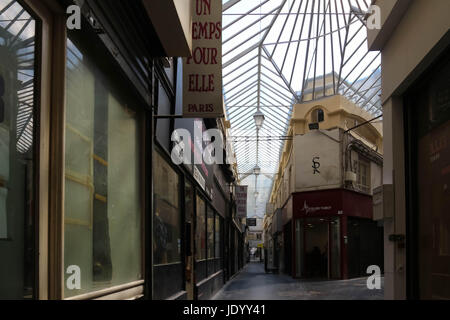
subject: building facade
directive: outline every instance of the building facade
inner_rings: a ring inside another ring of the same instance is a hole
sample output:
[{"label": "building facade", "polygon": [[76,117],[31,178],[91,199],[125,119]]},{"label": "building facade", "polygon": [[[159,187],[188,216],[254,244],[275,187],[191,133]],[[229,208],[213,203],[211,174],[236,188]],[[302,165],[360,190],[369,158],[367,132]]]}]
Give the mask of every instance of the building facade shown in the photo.
[{"label": "building facade", "polygon": [[[235,217],[235,167],[228,165],[175,165],[170,157],[175,140],[172,136],[174,130],[181,127],[193,133],[195,126],[202,131],[215,127],[227,136],[228,124],[225,119],[181,119],[182,71],[181,57],[190,57],[192,46],[190,1],[126,1],[0,0],[0,297],[1,299],[207,299],[243,266],[243,227]],[[75,12],[66,10],[73,5],[80,7],[81,27],[68,28],[68,18]],[[203,142],[190,141],[204,148]]]},{"label": "building facade", "polygon": [[382,51],[382,94],[384,129],[383,205],[385,268],[385,299],[450,299],[450,237],[449,169],[449,146],[450,110],[449,106],[450,46],[450,21],[448,17],[450,2],[445,0],[428,1],[424,0],[406,0],[384,1],[372,1],[381,8],[381,29],[368,30],[368,45],[371,50]]},{"label": "building facade", "polygon": [[295,105],[288,133],[293,138],[285,143],[278,172],[272,188],[271,201],[275,210],[267,217],[266,227],[271,226],[272,242],[265,245],[272,251],[272,267],[298,278],[313,277],[343,279],[365,275],[367,267],[371,265],[383,266],[382,243],[382,226],[373,220],[372,197],[373,189],[381,185],[382,173],[382,141],[381,124],[372,120],[369,114],[341,95],[336,95],[311,102]]}]

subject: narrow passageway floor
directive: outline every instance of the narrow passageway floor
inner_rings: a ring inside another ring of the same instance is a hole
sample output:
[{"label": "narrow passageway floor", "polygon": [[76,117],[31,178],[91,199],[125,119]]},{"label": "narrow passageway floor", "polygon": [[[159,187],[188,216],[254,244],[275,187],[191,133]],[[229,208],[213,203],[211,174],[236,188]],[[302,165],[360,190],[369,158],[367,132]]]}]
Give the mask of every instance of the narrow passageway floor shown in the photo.
[{"label": "narrow passageway floor", "polygon": [[305,280],[293,279],[290,275],[264,273],[264,263],[251,262],[233,279],[222,288],[211,300],[383,300],[384,294],[384,278],[381,279],[381,289],[376,289],[372,290],[368,289],[366,284],[367,278],[363,278],[344,280]]}]

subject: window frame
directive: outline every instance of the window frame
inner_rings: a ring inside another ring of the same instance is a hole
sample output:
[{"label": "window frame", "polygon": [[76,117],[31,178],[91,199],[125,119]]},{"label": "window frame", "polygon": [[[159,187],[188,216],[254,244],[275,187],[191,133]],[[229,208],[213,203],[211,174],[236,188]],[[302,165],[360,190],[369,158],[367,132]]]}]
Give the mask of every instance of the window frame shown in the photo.
[{"label": "window frame", "polygon": [[[365,193],[370,193],[371,191],[371,162],[360,156],[359,157],[358,161],[357,174],[357,182],[358,190]],[[362,180],[361,169],[362,166],[365,167],[365,176],[366,184],[363,184]]]},{"label": "window frame", "polygon": [[[154,154],[159,156],[173,171],[176,175],[178,179],[178,186],[177,190],[179,195],[178,198],[178,207],[179,229],[179,233],[181,242],[180,255],[179,261],[171,262],[164,264],[157,264],[160,265],[180,264],[184,265],[183,260],[183,232],[182,228],[184,224],[184,212],[183,214],[184,207],[183,202],[185,198],[180,195],[184,194],[183,174],[179,172],[179,170],[175,167],[173,165],[168,158],[166,153],[159,147],[154,149]],[[155,208],[156,202],[154,196],[154,201],[153,205]],[[154,207],[151,214],[155,213]],[[156,161],[152,162],[156,164]],[[153,260],[153,266],[155,265]],[[153,159],[155,158],[153,155]],[[155,192],[155,187],[154,190]]]},{"label": "window frame", "polygon": [[[39,128],[43,128],[39,138],[39,150],[40,154],[39,163],[39,246],[40,250],[39,261],[39,299],[54,299],[79,300],[101,298],[121,299],[143,297],[144,282],[150,280],[145,267],[145,222],[147,199],[147,186],[145,182],[147,150],[146,141],[146,122],[147,114],[144,110],[144,103],[140,104],[135,108],[144,115],[137,121],[141,138],[138,146],[141,151],[138,155],[140,175],[141,235],[141,279],[127,283],[67,298],[64,297],[64,208],[65,164],[65,117],[66,103],[65,99],[67,46],[66,13],[62,5],[53,0],[34,1],[30,0],[22,0],[39,16],[42,22],[42,54],[40,58],[42,66],[42,78],[40,84],[40,102],[43,107],[40,114]],[[105,55],[109,56],[109,52],[105,49]],[[124,78],[126,82],[132,86],[128,79]]]},{"label": "window frame", "polygon": [[[64,199],[65,187],[65,135],[67,128],[65,118],[67,107],[66,98],[66,87],[67,41],[69,38],[65,25],[65,16],[63,16],[64,22],[64,38],[60,39],[64,48],[64,58],[63,62],[64,84],[62,97],[63,101],[63,110],[61,130],[62,132],[60,137],[62,145],[60,150],[62,159],[62,184],[61,195],[62,201],[60,210],[62,230],[60,231],[62,240],[60,263],[62,266],[62,283],[60,297],[57,299],[72,300],[83,300],[101,298],[115,299],[118,298],[138,298],[143,296],[143,286],[145,282],[149,280],[146,273],[145,262],[145,235],[146,195],[146,184],[145,180],[146,172],[146,156],[147,152],[146,137],[146,119],[147,115],[141,98],[138,95],[135,100],[137,105],[130,108],[140,115],[136,120],[136,124],[139,135],[137,146],[139,152],[135,155],[138,162],[137,169],[140,171],[138,185],[139,183],[140,227],[140,270],[141,278],[133,281],[69,297],[64,297],[64,271],[64,231],[65,203]],[[106,62],[113,67],[115,63],[105,47],[103,51],[96,54],[105,56],[110,61]],[[123,77],[127,87],[125,92],[129,93],[133,85],[126,77]],[[92,36],[93,32],[90,28],[87,32],[87,36]],[[111,89],[116,89],[117,83],[113,82],[114,87]]]}]

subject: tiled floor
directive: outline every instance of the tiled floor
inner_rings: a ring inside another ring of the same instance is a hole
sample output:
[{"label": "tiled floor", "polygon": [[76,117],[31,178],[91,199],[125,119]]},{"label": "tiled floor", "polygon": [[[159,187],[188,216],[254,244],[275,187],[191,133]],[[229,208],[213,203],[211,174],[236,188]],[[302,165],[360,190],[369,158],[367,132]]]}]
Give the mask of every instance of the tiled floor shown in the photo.
[{"label": "tiled floor", "polygon": [[243,271],[232,280],[220,291],[213,298],[213,300],[325,300],[329,299],[336,300],[382,300],[384,295],[383,290],[384,285],[383,278],[381,280],[381,290],[368,290],[366,283],[367,279],[363,278],[344,280],[325,281],[309,280],[297,280],[287,275],[271,274],[266,274],[264,270],[264,264],[251,262],[243,270]]}]

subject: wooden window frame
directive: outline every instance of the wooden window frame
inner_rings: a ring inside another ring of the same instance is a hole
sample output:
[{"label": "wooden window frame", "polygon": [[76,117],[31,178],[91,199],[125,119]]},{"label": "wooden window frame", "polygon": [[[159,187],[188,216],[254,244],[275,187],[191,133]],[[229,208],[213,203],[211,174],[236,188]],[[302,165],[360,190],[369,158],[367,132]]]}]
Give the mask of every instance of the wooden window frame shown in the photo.
[{"label": "wooden window frame", "polygon": [[56,231],[58,215],[55,215],[56,210],[55,204],[59,196],[57,181],[57,169],[55,165],[55,143],[59,143],[55,128],[56,121],[61,115],[62,108],[56,108],[64,99],[64,90],[57,90],[65,87],[59,66],[65,59],[65,50],[61,50],[61,46],[65,33],[65,14],[60,7],[50,0],[37,1],[33,0],[21,0],[20,2],[27,6],[39,20],[39,24],[41,28],[37,34],[40,38],[38,42],[38,50],[36,56],[36,62],[39,68],[36,82],[37,102],[39,106],[39,111],[36,129],[37,140],[36,147],[37,154],[36,175],[37,202],[36,207],[36,260],[36,299],[45,300],[58,298],[56,292],[57,274],[58,263],[55,255],[58,235]]}]

